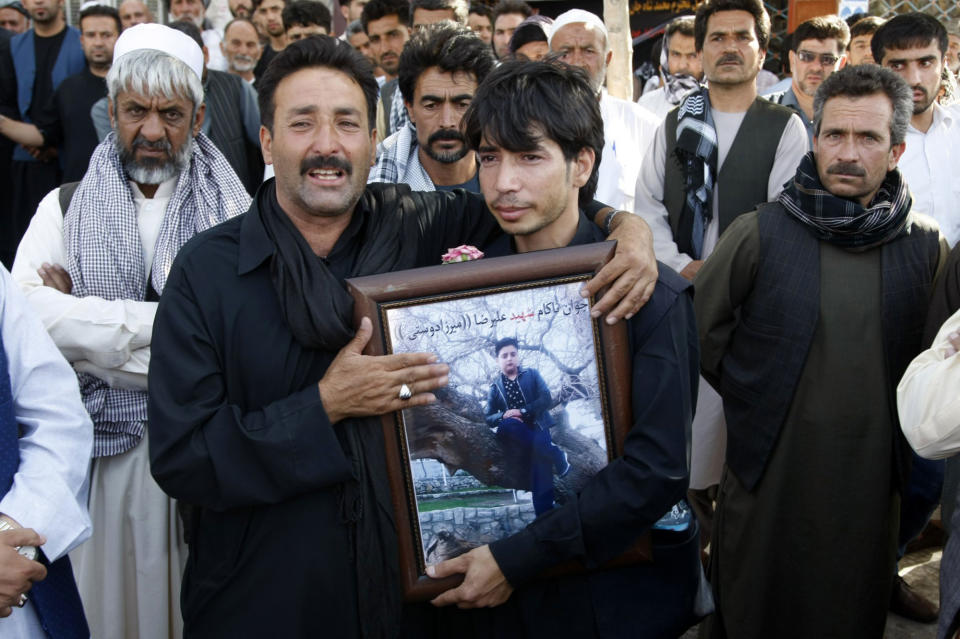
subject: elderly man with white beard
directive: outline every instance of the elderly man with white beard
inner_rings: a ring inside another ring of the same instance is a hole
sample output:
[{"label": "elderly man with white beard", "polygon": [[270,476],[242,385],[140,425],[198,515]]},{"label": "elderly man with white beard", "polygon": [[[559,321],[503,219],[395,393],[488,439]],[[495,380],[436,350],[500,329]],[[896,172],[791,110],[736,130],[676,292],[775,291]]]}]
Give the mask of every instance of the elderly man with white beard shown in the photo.
[{"label": "elderly man with white beard", "polygon": [[183,548],[174,502],[161,491],[150,476],[146,441],[146,380],[154,316],[172,262],[181,246],[194,235],[247,209],[251,200],[226,159],[200,130],[205,111],[201,76],[203,65],[202,50],[189,36],[158,24],[144,24],[127,29],[117,41],[113,66],[107,78],[112,133],[96,148],[84,180],[55,189],[42,201],[19,248],[12,273],[62,353],[77,371],[83,399],[95,425],[90,505],[95,536],[73,556],[77,580],[93,636],[107,638],[180,636],[179,595]]}]

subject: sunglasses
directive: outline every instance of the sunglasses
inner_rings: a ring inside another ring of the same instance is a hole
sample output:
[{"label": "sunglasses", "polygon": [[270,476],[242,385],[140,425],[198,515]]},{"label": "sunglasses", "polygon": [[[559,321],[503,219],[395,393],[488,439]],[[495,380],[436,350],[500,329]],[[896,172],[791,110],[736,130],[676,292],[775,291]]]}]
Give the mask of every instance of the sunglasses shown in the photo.
[{"label": "sunglasses", "polygon": [[839,61],[839,56],[828,53],[817,54],[809,51],[801,50],[796,53],[799,60],[805,63],[809,63],[817,61],[819,59],[820,66],[826,67],[835,65]]}]

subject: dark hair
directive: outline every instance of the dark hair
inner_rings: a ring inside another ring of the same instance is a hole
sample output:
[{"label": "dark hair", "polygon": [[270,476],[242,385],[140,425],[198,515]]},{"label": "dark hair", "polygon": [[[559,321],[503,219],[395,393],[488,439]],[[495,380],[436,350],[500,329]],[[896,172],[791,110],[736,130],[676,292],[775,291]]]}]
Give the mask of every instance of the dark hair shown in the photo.
[{"label": "dark hair", "polygon": [[[256,25],[250,19],[243,17],[235,17],[230,20],[225,26],[223,30],[224,38],[225,40],[228,29],[236,23],[246,23],[256,30]],[[259,31],[258,34],[258,43],[259,41]]]},{"label": "dark hair", "polygon": [[499,339],[495,344],[494,353],[496,358],[499,356],[499,352],[504,348],[508,346],[512,346],[517,349],[519,349],[517,339],[510,337]]},{"label": "dark hair", "polygon": [[875,62],[881,64],[887,49],[903,50],[911,48],[928,46],[931,41],[936,41],[942,56],[946,53],[948,46],[948,35],[946,29],[940,21],[933,17],[923,13],[913,12],[893,17],[885,23],[875,32],[871,41],[871,48]]},{"label": "dark hair", "polygon": [[885,19],[875,16],[865,16],[853,23],[850,27],[850,36],[851,40],[856,37],[873,34],[885,23]]},{"label": "dark hair", "polygon": [[416,9],[422,9],[430,11],[441,10],[450,10],[454,13],[453,21],[461,25],[465,25],[468,13],[468,8],[466,0],[410,0],[410,18],[409,25],[413,27],[413,20]]},{"label": "dark hair", "polygon": [[540,15],[532,15],[519,24],[515,30],[508,44],[510,53],[514,53],[523,46],[532,42],[540,42],[549,43],[549,31],[553,23],[553,19]]},{"label": "dark hair", "polygon": [[533,13],[532,9],[528,3],[521,0],[502,0],[494,7],[491,22],[491,27],[495,27],[497,19],[502,15],[507,14],[521,14],[525,18],[530,17]]},{"label": "dark hair", "polygon": [[295,0],[286,5],[282,12],[282,20],[285,31],[296,25],[306,26],[317,25],[325,28],[329,34],[331,32],[332,14],[325,4],[316,0]]},{"label": "dark hair", "polygon": [[81,11],[79,15],[78,25],[82,31],[82,21],[88,17],[109,17],[114,19],[117,29],[118,35],[122,30],[122,24],[117,9],[105,5],[95,4],[87,7]]},{"label": "dark hair", "polygon": [[665,28],[664,33],[666,41],[676,33],[690,37],[695,37],[695,17],[692,15],[684,15],[676,18],[670,21]]},{"label": "dark hair", "polygon": [[475,14],[486,17],[490,21],[492,29],[493,23],[493,11],[488,5],[477,3],[473,3],[469,5],[468,16],[471,14]]},{"label": "dark hair", "polygon": [[[252,0],[253,11],[255,12],[264,1],[265,0]],[[282,0],[282,1],[285,7],[288,3],[288,0]],[[170,0],[165,0],[168,1]]]},{"label": "dark hair", "polygon": [[829,75],[823,80],[814,97],[814,118],[815,135],[819,135],[821,126],[824,106],[828,99],[839,97],[860,97],[883,94],[890,100],[893,111],[890,127],[891,144],[898,144],[904,141],[907,128],[913,113],[912,91],[903,78],[889,69],[872,64],[849,66]]},{"label": "dark hair", "polygon": [[791,50],[796,53],[801,42],[808,40],[819,40],[834,39],[838,42],[840,54],[844,52],[849,44],[850,36],[850,30],[846,23],[836,15],[826,15],[814,17],[800,24],[796,29],[792,37]]},{"label": "dark hair", "polygon": [[558,144],[568,162],[574,160],[582,149],[589,148],[595,152],[595,162],[591,176],[579,192],[579,202],[582,207],[592,200],[597,187],[598,173],[604,142],[604,126],[595,92],[586,73],[581,69],[558,62],[506,61],[491,72],[479,87],[460,125],[472,149],[478,149],[483,138],[513,152],[529,151],[535,148],[542,137]]},{"label": "dark hair", "polygon": [[364,7],[360,19],[365,32],[368,32],[368,26],[371,21],[378,20],[391,15],[396,15],[400,24],[409,25],[411,12],[408,0],[371,0]]},{"label": "dark hair", "polygon": [[321,67],[343,72],[357,83],[365,96],[369,127],[374,129],[376,118],[376,105],[379,89],[370,63],[346,41],[328,37],[314,37],[299,40],[290,44],[275,56],[258,82],[258,102],[262,125],[272,133],[276,106],[274,96],[279,83],[288,76],[303,69]]},{"label": "dark hair", "polygon": [[166,26],[170,28],[181,32],[187,35],[197,43],[201,50],[205,47],[205,45],[202,39],[202,33],[195,23],[188,19],[182,19],[172,22]]},{"label": "dark hair", "polygon": [[707,0],[698,7],[695,17],[695,45],[697,52],[702,51],[707,29],[707,24],[710,17],[716,13],[724,11],[746,11],[754,17],[754,31],[761,50],[766,51],[770,40],[771,24],[770,17],[760,0]]},{"label": "dark hair", "polygon": [[347,39],[348,38],[359,33],[365,33],[363,26],[360,20],[358,19],[351,22],[347,25],[345,31]]},{"label": "dark hair", "polygon": [[470,29],[460,26],[454,26],[449,23],[442,23],[417,32],[406,44],[400,56],[398,74],[398,87],[405,101],[413,104],[415,87],[418,79],[428,68],[435,67],[446,73],[466,72],[473,75],[478,83],[482,82],[494,67],[495,61],[491,47],[485,43]]}]

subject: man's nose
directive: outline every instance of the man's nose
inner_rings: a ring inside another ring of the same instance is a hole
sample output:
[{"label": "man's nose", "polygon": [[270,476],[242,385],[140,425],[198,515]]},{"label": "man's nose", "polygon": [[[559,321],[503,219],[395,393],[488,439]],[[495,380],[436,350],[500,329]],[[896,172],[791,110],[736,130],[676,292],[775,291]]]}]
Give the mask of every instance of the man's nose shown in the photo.
[{"label": "man's nose", "polygon": [[140,130],[140,134],[149,141],[153,142],[165,138],[166,134],[160,114],[153,109],[145,118]]}]

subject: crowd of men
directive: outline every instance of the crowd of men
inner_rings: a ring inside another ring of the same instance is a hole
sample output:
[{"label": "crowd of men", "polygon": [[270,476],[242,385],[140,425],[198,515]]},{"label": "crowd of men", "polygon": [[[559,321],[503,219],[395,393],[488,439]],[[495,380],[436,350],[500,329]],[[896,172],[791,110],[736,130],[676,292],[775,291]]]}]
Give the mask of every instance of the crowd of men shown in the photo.
[{"label": "crowd of men", "polygon": [[[162,26],[144,0],[87,1],[70,27],[61,0],[1,0],[0,7],[0,357],[0,636],[33,638],[330,637],[678,637],[698,623],[703,637],[882,637],[889,611],[937,626],[941,639],[960,638],[960,534],[960,462],[942,460],[960,452],[960,185],[953,177],[960,160],[960,29],[927,14],[811,18],[797,26],[781,52],[790,74],[773,87],[757,88],[774,36],[761,0],[708,0],[665,26],[651,86],[636,101],[613,97],[604,86],[613,54],[603,17],[578,8],[547,18],[521,0],[469,5],[463,0],[229,0],[230,21],[216,29],[204,0],[164,0]],[[430,353],[364,355],[374,333],[370,318],[356,319],[346,279],[434,265],[449,246],[473,244],[491,258],[616,240],[615,256],[583,286],[596,321],[624,325],[628,383],[611,386],[631,398],[627,436],[619,452],[571,498],[554,491],[572,467],[542,374],[520,364],[533,346],[507,332],[492,336],[496,368],[476,427],[537,458],[530,481],[532,524],[425,569],[427,578],[463,577],[429,603],[403,600],[397,525],[380,416],[439,402],[456,375]],[[928,531],[938,506],[945,534],[939,606],[913,590],[897,573],[908,544]],[[622,560],[642,539],[650,546],[645,559]],[[665,517],[689,508],[695,515],[664,526]]]}]

